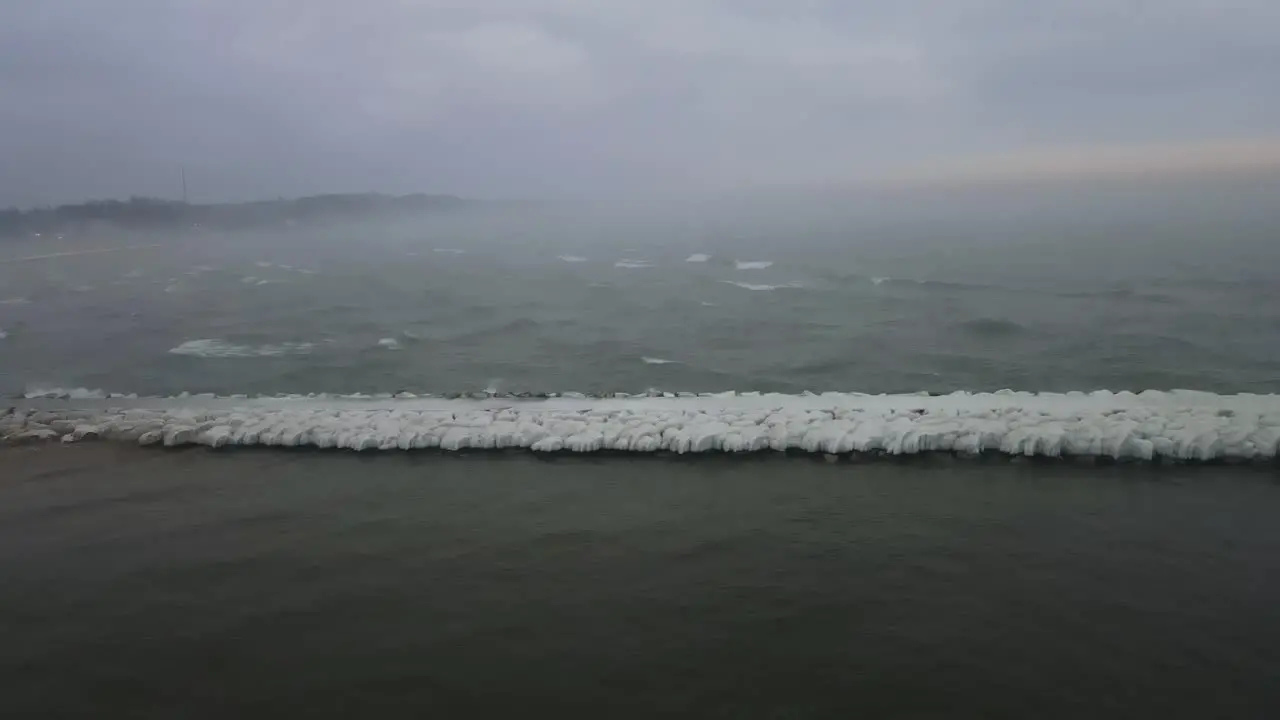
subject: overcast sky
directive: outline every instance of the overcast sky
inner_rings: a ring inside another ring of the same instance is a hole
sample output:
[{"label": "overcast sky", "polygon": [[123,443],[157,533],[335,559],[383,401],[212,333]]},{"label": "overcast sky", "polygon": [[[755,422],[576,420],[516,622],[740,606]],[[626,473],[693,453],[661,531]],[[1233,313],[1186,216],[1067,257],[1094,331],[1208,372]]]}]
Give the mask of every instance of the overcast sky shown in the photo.
[{"label": "overcast sky", "polygon": [[566,196],[816,185],[907,177],[941,167],[952,173],[1082,171],[1128,165],[1208,167],[1245,163],[1280,165],[1280,0],[289,0],[0,0],[0,205],[46,203],[135,194],[178,195],[179,167],[186,165],[193,200],[242,199],[343,191],[450,192],[472,196]]}]

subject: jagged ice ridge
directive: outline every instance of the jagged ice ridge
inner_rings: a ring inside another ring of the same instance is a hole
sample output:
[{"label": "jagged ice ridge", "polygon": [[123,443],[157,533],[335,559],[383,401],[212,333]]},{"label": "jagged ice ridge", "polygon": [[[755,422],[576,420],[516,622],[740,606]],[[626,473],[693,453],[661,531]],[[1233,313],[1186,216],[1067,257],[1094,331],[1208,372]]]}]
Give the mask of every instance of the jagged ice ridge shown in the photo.
[{"label": "jagged ice ridge", "polygon": [[377,450],[525,448],[536,452],[665,451],[676,453],[786,451],[904,455],[938,451],[970,456],[986,452],[1025,456],[1089,456],[1139,460],[1272,459],[1280,446],[1280,397],[1272,395],[1218,395],[1193,391],[1041,394],[1004,391],[998,393],[930,395],[867,395],[848,393],[791,395],[735,393],[648,397],[590,397],[574,393],[540,400],[491,395],[480,399],[338,397],[120,399],[83,400],[78,404],[32,400],[0,417],[0,437],[11,441],[108,439],[131,441],[144,445],[258,445]]}]

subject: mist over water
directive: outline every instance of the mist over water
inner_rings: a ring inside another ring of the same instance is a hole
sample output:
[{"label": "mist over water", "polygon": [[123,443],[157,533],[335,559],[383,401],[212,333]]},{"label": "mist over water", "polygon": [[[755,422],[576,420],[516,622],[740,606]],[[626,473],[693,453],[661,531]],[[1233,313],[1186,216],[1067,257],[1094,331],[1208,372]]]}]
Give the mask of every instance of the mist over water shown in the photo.
[{"label": "mist over water", "polygon": [[[16,260],[50,251],[26,241],[7,244],[0,268],[1,392],[19,394],[34,387],[81,387],[133,393],[447,393],[485,390],[496,378],[503,392],[779,391],[940,392],[959,390],[1199,389],[1225,393],[1280,391],[1280,302],[1272,274],[1280,243],[1255,202],[1233,207],[1230,195],[1181,192],[1159,196],[1084,197],[990,193],[977,199],[932,195],[907,196],[887,210],[841,209],[826,201],[780,202],[764,211],[729,205],[701,207],[558,207],[535,212],[473,212],[412,221],[295,226],[251,233],[64,239],[48,259]],[[149,245],[116,252],[65,254],[113,246]]]}]

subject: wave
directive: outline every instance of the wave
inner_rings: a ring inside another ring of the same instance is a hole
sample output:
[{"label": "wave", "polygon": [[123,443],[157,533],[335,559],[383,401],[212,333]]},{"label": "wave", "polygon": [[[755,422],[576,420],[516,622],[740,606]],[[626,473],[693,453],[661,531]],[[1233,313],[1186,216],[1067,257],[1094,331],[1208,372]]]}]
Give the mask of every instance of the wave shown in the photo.
[{"label": "wave", "polygon": [[219,339],[197,339],[184,342],[168,351],[170,354],[208,358],[231,358],[266,357],[307,354],[314,348],[313,343],[293,343],[267,344],[254,346],[233,344]]},{"label": "wave", "polygon": [[744,270],[765,269],[771,267],[774,263],[771,261],[735,261],[735,267],[739,270]]},{"label": "wave", "polygon": [[771,291],[781,289],[799,288],[801,285],[797,283],[790,283],[774,285],[768,284],[755,284],[735,281],[723,280],[721,282],[744,289],[754,291]]},{"label": "wave", "polygon": [[677,361],[667,359],[644,356],[640,359],[646,364],[657,365],[675,364]]},{"label": "wave", "polygon": [[8,337],[8,334],[6,330],[0,329],[0,340],[4,339]]},{"label": "wave", "polygon": [[614,268],[631,269],[644,269],[652,267],[651,262],[644,260],[623,259],[616,262],[615,261]]},{"label": "wave", "polygon": [[706,262],[710,259],[710,255],[699,253],[695,253],[686,258],[685,262],[694,263],[702,263]]},{"label": "wave", "polygon": [[398,340],[394,338],[383,338],[378,341],[377,345],[382,348],[390,350],[400,350],[402,347]]},{"label": "wave", "polygon": [[536,452],[663,451],[675,453],[789,451],[833,454],[908,455],[940,451],[965,456],[992,453],[1020,456],[1079,456],[1134,460],[1272,460],[1280,447],[1280,395],[1221,395],[1191,391],[1032,393],[1004,391],[943,395],[871,395],[839,393],[793,395],[733,393],[596,398],[578,394],[535,400],[489,394],[481,399],[372,399],[362,396],[279,399],[207,399],[81,400],[82,405],[16,407],[0,418],[0,437],[10,441],[112,439],[148,445],[263,445],[372,450],[525,448]]},{"label": "wave", "polygon": [[587,258],[581,256],[569,255],[561,255],[557,258],[565,262],[572,263],[579,263],[586,262]]},{"label": "wave", "polygon": [[30,304],[30,300],[24,297],[15,297],[2,300],[0,300],[0,305],[21,305]]},{"label": "wave", "polygon": [[465,253],[465,250],[454,248],[433,248],[433,252],[437,253],[448,254],[460,255]]}]

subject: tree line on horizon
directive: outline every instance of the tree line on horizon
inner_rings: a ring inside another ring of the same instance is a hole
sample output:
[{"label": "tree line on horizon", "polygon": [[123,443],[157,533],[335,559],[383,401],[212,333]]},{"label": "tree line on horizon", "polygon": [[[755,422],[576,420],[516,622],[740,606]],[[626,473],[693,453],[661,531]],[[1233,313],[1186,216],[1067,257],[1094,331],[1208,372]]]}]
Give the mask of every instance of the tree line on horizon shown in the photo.
[{"label": "tree line on horizon", "polygon": [[324,194],[297,198],[231,203],[193,204],[178,200],[136,196],[126,200],[109,199],[22,210],[14,208],[0,210],[0,236],[9,238],[89,231],[99,228],[119,228],[137,230],[209,229],[232,230],[354,216],[405,215],[459,209],[471,203],[456,196],[419,193],[399,196],[374,193],[354,194]]}]

